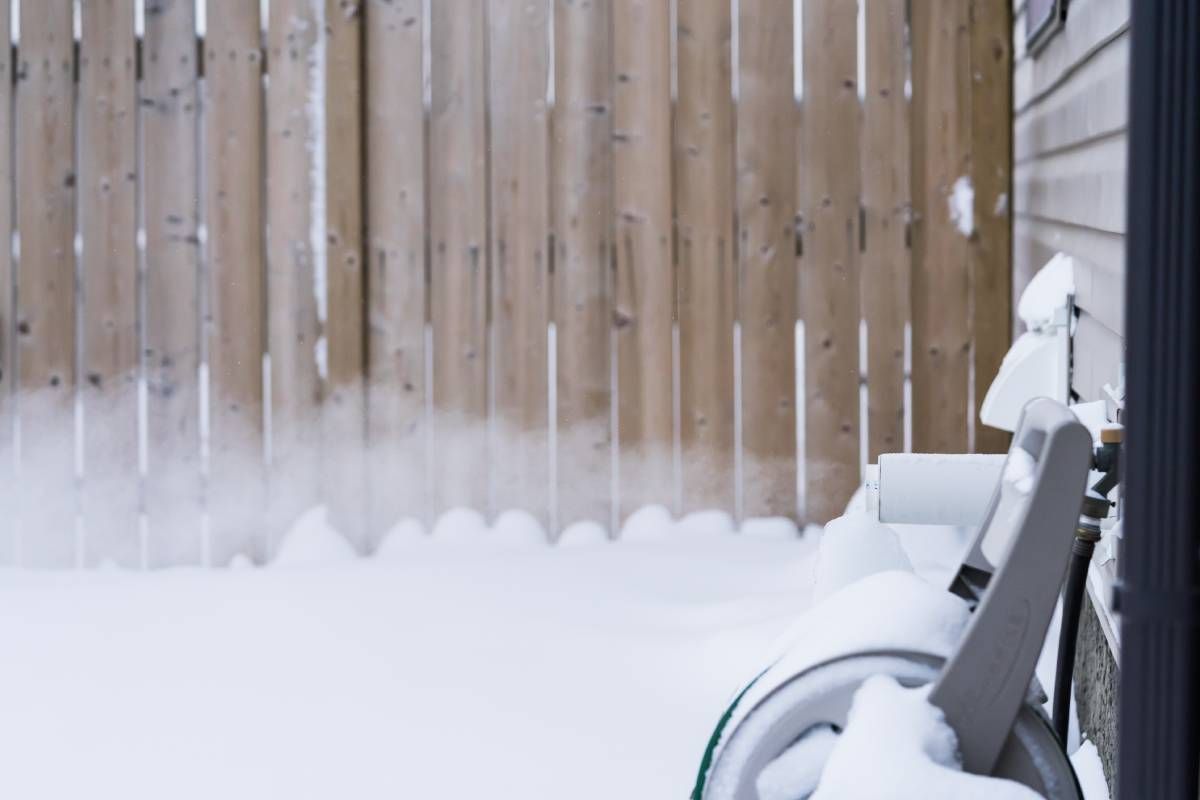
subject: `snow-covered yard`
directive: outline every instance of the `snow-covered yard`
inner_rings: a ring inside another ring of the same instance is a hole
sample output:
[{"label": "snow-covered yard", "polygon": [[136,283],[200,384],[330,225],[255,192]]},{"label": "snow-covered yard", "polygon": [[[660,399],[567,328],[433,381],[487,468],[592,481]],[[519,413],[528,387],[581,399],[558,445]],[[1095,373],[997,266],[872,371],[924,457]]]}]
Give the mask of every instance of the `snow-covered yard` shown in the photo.
[{"label": "snow-covered yard", "polygon": [[[538,543],[518,516],[488,530],[467,511],[446,521],[430,538],[399,529],[374,558],[357,559],[313,516],[295,532],[272,567],[150,572],[0,572],[0,727],[4,796],[26,800],[79,798],[178,799],[505,798],[594,800],[683,798],[690,791],[705,744],[733,692],[754,675],[812,601],[819,531],[798,538],[787,523],[758,524],[734,536],[720,516],[697,517],[676,525],[654,510],[636,516],[617,545],[578,530],[557,548]],[[905,535],[906,549],[918,572],[936,576],[961,538]]]},{"label": "snow-covered yard", "polygon": [[809,603],[810,541],[681,533],[662,540],[552,548],[395,540],[380,558],[342,562],[313,539],[292,551],[294,561],[325,551],[325,563],[212,571],[0,573],[0,738],[3,796],[26,800],[80,798],[154,799],[349,798],[668,798],[686,795],[714,722],[730,696],[774,640]]}]

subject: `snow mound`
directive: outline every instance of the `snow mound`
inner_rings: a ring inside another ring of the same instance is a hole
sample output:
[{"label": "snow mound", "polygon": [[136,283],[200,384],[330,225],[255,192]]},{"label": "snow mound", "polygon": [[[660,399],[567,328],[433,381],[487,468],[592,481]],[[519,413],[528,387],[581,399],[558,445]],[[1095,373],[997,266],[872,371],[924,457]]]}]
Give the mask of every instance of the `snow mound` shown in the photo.
[{"label": "snow mound", "polygon": [[602,545],[610,543],[608,533],[604,526],[594,520],[581,520],[568,525],[561,533],[557,541],[557,546],[567,548],[578,548]]},{"label": "snow mound", "polygon": [[674,527],[674,521],[668,509],[660,505],[649,505],[641,508],[629,516],[622,527],[619,539],[623,542],[661,542],[670,536]]},{"label": "snow mound", "polygon": [[375,551],[374,558],[381,560],[398,560],[406,558],[415,550],[429,546],[429,537],[420,521],[414,518],[404,518],[399,521],[385,534]]},{"label": "snow mound", "polygon": [[822,600],[841,588],[869,575],[892,570],[913,572],[913,567],[895,531],[863,512],[853,512],[832,520],[826,525],[819,546],[813,599]]},{"label": "snow mound", "polygon": [[715,536],[725,536],[734,533],[736,527],[732,516],[726,512],[719,510],[707,510],[689,513],[683,517],[676,523],[675,532],[679,535],[687,537]]},{"label": "snow mound", "polygon": [[784,540],[795,539],[799,537],[799,531],[794,521],[785,517],[759,517],[745,519],[742,524],[741,535],[752,538],[767,540]]},{"label": "snow mound", "polygon": [[439,543],[468,545],[480,543],[487,534],[487,523],[482,514],[474,509],[460,507],[446,511],[437,519],[432,531],[432,538]]},{"label": "snow mound", "polygon": [[251,559],[245,553],[236,553],[231,559],[228,565],[228,569],[232,571],[253,569],[255,565]]},{"label": "snow mound", "polygon": [[[385,563],[362,559],[338,569],[263,569],[245,573],[192,569],[115,573],[0,569],[0,650],[22,656],[0,659],[0,743],[4,800],[264,800],[521,798],[525,800],[654,800],[677,797],[695,776],[697,757],[729,692],[788,623],[809,606],[808,585],[795,577],[811,554],[800,546],[723,537],[696,544],[677,539],[660,546],[600,547],[579,551],[474,549],[428,542],[406,559]],[[418,523],[388,536],[391,541],[424,540]]]},{"label": "snow mound", "polygon": [[292,525],[280,544],[271,565],[278,567],[304,567],[344,563],[356,560],[358,556],[354,549],[338,531],[329,523],[327,507],[322,505],[313,507],[301,515]]},{"label": "snow mound", "polygon": [[515,509],[502,512],[494,522],[488,535],[495,544],[508,548],[538,548],[546,546],[548,541],[545,529],[539,520],[527,511]]},{"label": "snow mound", "polygon": [[978,800],[1033,800],[1042,796],[1015,782],[963,773],[957,753],[957,737],[945,721],[942,712],[927,701],[929,686],[906,690],[889,676],[875,676],[867,680],[856,693],[845,730],[837,739],[824,766],[819,787],[811,800],[906,800],[917,797],[933,800],[957,800],[968,797]]}]

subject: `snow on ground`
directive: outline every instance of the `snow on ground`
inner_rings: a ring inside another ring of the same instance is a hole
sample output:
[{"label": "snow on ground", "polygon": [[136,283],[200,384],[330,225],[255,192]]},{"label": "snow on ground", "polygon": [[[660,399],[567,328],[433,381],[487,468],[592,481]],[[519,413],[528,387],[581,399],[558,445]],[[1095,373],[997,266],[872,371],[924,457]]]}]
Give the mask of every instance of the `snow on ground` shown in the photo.
[{"label": "snow on ground", "polygon": [[466,512],[445,542],[418,537],[412,524],[397,527],[379,558],[348,561],[320,513],[305,518],[283,549],[276,569],[0,573],[0,752],[4,753],[3,797],[30,799],[212,800],[420,798],[430,800],[488,797],[540,800],[662,799],[686,795],[712,727],[734,690],[809,602],[812,540],[734,537],[683,526],[641,542],[606,543],[582,527],[571,547],[549,548],[519,535],[520,521],[500,522],[505,547],[456,546],[492,534]]},{"label": "snow on ground", "polygon": [[[935,651],[951,648],[965,613],[939,589],[966,542],[961,532],[907,526],[896,535],[860,516],[831,527],[818,557],[819,530],[800,535],[787,519],[745,523],[738,536],[728,515],[710,511],[674,521],[664,508],[650,507],[630,517],[617,544],[594,522],[572,525],[551,548],[538,521],[523,512],[506,512],[489,525],[476,511],[456,510],[442,517],[428,536],[416,520],[398,522],[370,560],[357,557],[318,508],[301,516],[268,569],[241,561],[228,570],[0,572],[0,752],[4,752],[3,796],[26,800],[192,798],[319,800],[514,798],[526,800],[659,800],[686,795],[713,727],[737,690],[806,631],[844,628],[858,597],[879,583],[890,598],[911,582]],[[837,775],[853,780],[852,753],[870,745],[869,730],[898,721],[914,728],[907,759],[953,790],[952,761],[932,745],[949,730],[922,716],[930,707],[882,688],[864,705],[862,736],[822,742],[833,767],[819,797],[841,797]],[[836,586],[863,577],[853,555],[877,544],[873,570],[914,568],[931,583],[896,572],[874,575],[839,593]],[[1084,748],[1075,757],[1085,783],[1100,779],[1090,798],[1108,798],[1097,757]],[[875,626],[835,633],[839,641],[900,634]],[[778,796],[807,762],[779,763]],[[809,614],[816,581],[830,614]]]}]

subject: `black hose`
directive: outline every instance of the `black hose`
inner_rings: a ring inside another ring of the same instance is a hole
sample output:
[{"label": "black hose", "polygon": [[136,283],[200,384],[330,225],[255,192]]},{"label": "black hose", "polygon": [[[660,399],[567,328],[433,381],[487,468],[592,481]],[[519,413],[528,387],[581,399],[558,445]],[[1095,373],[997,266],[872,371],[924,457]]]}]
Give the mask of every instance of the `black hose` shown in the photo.
[{"label": "black hose", "polygon": [[1063,603],[1053,701],[1053,726],[1062,744],[1066,748],[1069,731],[1070,707],[1077,638],[1088,571],[1095,545],[1094,540],[1077,536],[1074,540],[1071,560],[1063,593]]}]

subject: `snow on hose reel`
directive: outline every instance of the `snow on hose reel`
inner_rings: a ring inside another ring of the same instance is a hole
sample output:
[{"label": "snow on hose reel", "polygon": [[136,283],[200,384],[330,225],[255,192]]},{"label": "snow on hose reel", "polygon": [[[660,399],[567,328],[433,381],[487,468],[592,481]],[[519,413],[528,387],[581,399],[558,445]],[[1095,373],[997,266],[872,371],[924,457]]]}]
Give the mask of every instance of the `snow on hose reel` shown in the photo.
[{"label": "snow on hose reel", "polygon": [[700,770],[692,800],[760,800],[758,780],[765,769],[815,731],[842,731],[855,694],[872,675],[887,675],[907,687],[931,685],[928,698],[956,734],[965,772],[1014,780],[1052,800],[1078,800],[1083,796],[1064,748],[1030,692],[1034,671],[1065,575],[1091,459],[1091,435],[1065,406],[1043,397],[1027,403],[983,523],[949,590],[975,606],[958,646],[947,658],[907,649],[848,652],[782,678],[775,676],[769,689],[751,684],[733,703],[714,732]]}]

